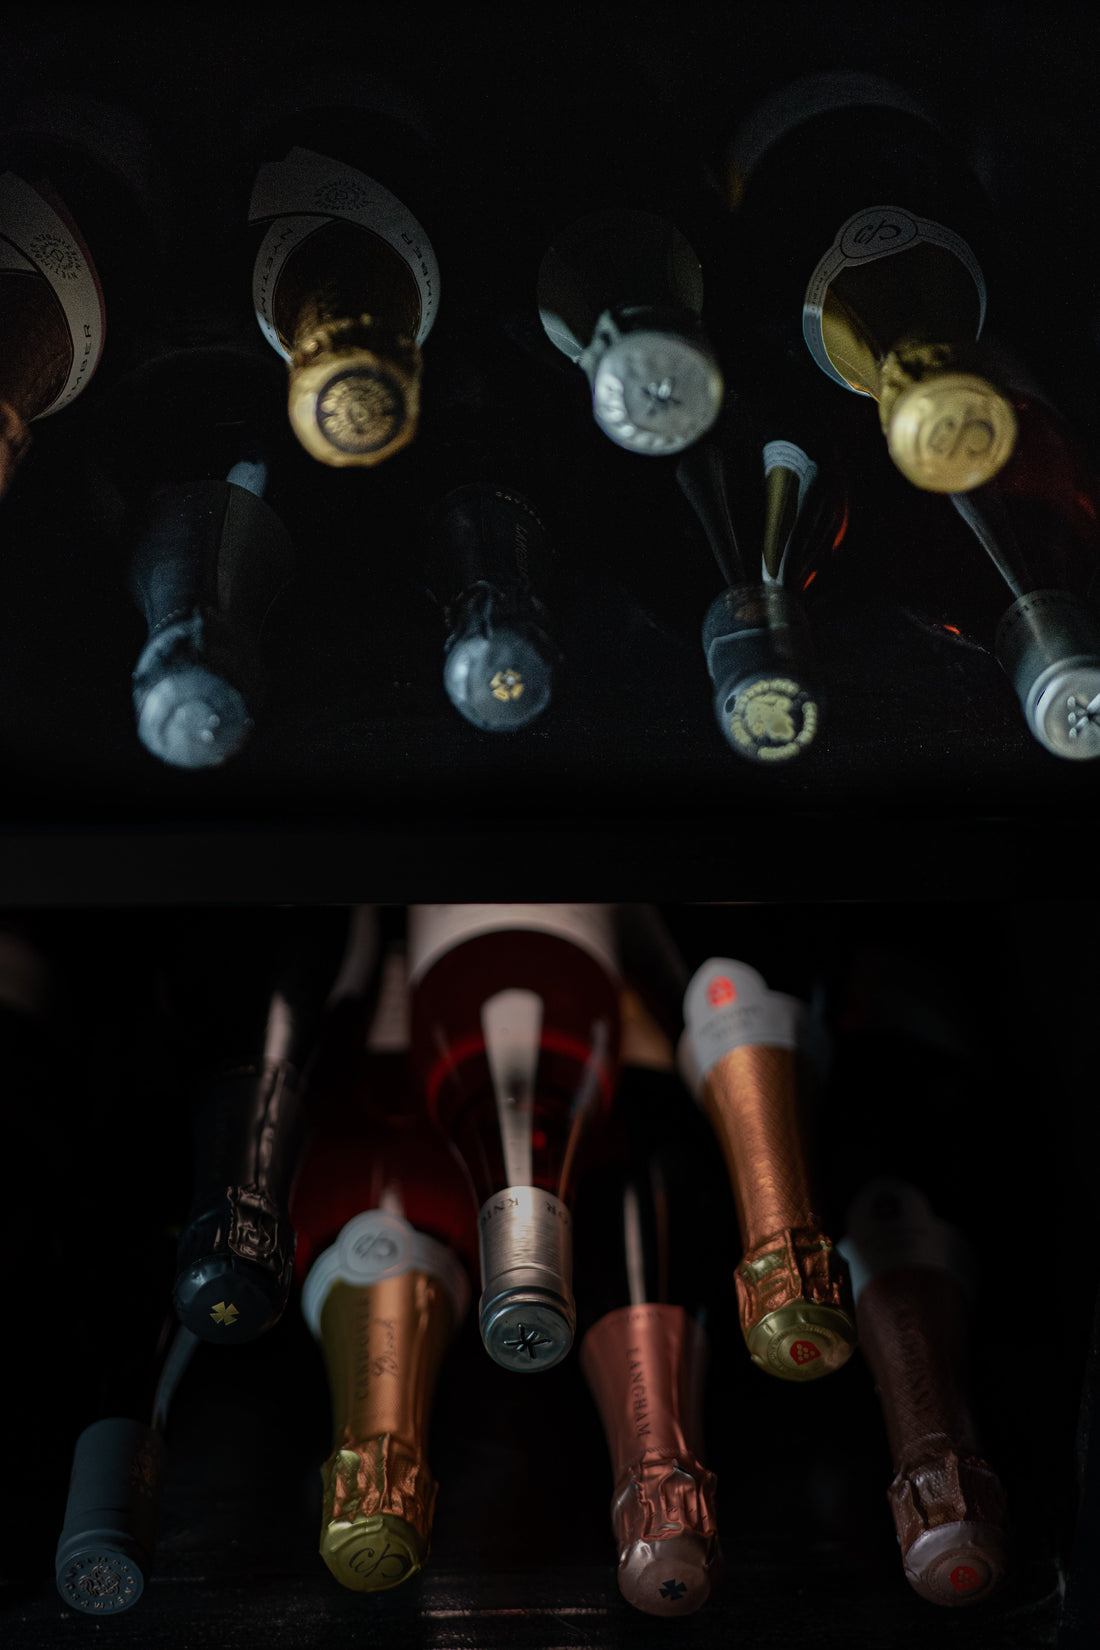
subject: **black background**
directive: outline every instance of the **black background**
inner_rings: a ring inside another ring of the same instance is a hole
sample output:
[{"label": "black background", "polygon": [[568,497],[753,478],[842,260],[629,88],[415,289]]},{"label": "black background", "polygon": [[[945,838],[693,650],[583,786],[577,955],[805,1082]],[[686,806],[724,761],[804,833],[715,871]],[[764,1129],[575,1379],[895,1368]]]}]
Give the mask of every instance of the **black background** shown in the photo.
[{"label": "black background", "polygon": [[[601,1439],[573,1362],[547,1377],[538,1401],[489,1364],[468,1321],[438,1397],[431,1458],[441,1486],[431,1566],[409,1590],[367,1601],[339,1591],[316,1558],[317,1466],[328,1449],[324,1376],[296,1311],[228,1368],[201,1361],[176,1413],[157,1575],[139,1609],[102,1632],[169,1646],[359,1644],[372,1618],[394,1646],[620,1644],[1053,1645],[1075,1521],[1073,1433],[1094,1296],[1081,1151],[1094,923],[1097,764],[1062,763],[1036,746],[994,661],[943,649],[874,598],[969,542],[955,518],[895,475],[872,420],[855,464],[850,591],[818,632],[831,692],[828,726],[799,772],[757,774],[729,752],[713,723],[697,628],[717,578],[666,467],[616,451],[590,423],[586,387],[529,343],[544,200],[588,191],[591,172],[654,165],[665,132],[704,153],[763,90],[818,67],[863,68],[897,77],[941,110],[997,199],[1013,277],[990,311],[1095,452],[1100,307],[1089,235],[1100,170],[1094,115],[1100,20],[1091,5],[674,5],[393,12],[354,6],[290,14],[253,8],[6,7],[0,14],[0,101],[25,87],[77,89],[129,103],[161,140],[177,203],[171,328],[186,336],[226,298],[235,197],[221,142],[236,108],[265,86],[351,59],[418,90],[444,139],[448,210],[437,228],[444,296],[426,351],[424,441],[374,475],[327,473],[288,448],[280,493],[300,568],[267,639],[273,695],[250,748],[219,774],[174,774],[145,754],[134,734],[128,678],[143,639],[116,542],[95,509],[85,465],[117,349],[72,410],[45,424],[0,520],[0,902],[51,909],[87,985],[73,1034],[88,1060],[58,1106],[64,1126],[8,1153],[9,1215],[19,1230],[49,1230],[30,1278],[35,1304],[8,1341],[22,1396],[10,1419],[4,1642],[42,1649],[92,1631],[57,1599],[50,1570],[73,1443],[88,1402],[85,1379],[128,1301],[128,1276],[84,1242],[81,1196],[155,1224],[180,1206],[186,1179],[143,1016],[160,907],[176,904],[532,897],[659,899],[675,911],[694,960],[737,947],[730,910],[694,911],[681,901],[792,900],[804,905],[804,932],[843,963],[870,930],[891,929],[953,994],[989,1050],[988,1084],[961,1108],[942,1184],[978,1143],[990,1150],[976,1203],[987,1292],[977,1374],[982,1428],[1022,1525],[1024,1557],[1003,1600],[969,1616],[925,1607],[901,1578],[883,1493],[890,1471],[864,1366],[803,1390],[756,1384],[719,1313],[707,1424],[729,1573],[720,1600],[672,1627],[629,1611],[615,1589]],[[444,700],[440,619],[424,598],[411,522],[431,489],[432,384],[441,420],[462,358],[483,348],[505,375],[542,472],[571,591],[562,692],[543,722],[511,740],[475,733]],[[826,1160],[842,1164],[853,1115],[841,1098],[817,1138]],[[708,287],[707,308],[737,300]]]}]

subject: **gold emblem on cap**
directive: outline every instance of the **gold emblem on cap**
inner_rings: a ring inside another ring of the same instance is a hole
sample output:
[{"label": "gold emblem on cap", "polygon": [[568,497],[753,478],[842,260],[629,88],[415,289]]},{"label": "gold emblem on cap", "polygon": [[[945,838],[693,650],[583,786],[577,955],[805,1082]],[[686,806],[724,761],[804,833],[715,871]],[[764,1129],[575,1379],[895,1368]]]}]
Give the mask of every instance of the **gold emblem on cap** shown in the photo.
[{"label": "gold emblem on cap", "polygon": [[968,491],[992,479],[1009,459],[1015,444],[1018,425],[1013,408],[1005,396],[985,380],[969,373],[950,373],[915,385],[898,398],[888,419],[887,438],[891,458],[909,481],[926,490],[949,493]]},{"label": "gold emblem on cap", "polygon": [[502,702],[506,702],[518,699],[524,692],[525,684],[520,673],[514,669],[506,668],[495,673],[490,682],[492,696]]},{"label": "gold emblem on cap", "polygon": [[233,1324],[239,1315],[239,1311],[234,1304],[221,1301],[210,1312],[211,1318],[217,1323],[229,1326]]}]

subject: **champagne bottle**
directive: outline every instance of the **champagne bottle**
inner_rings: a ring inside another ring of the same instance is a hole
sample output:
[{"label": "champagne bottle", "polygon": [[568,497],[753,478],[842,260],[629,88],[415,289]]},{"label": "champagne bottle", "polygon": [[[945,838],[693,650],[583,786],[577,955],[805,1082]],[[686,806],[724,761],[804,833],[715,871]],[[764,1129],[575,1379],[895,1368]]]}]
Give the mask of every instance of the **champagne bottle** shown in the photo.
[{"label": "champagne bottle", "polygon": [[732,140],[725,162],[725,192],[736,217],[737,258],[752,266],[756,301],[738,315],[738,336],[751,351],[755,334],[769,351],[800,316],[806,345],[820,368],[839,385],[876,400],[891,459],[912,483],[935,492],[962,492],[990,480],[1012,455],[1017,419],[994,357],[979,343],[987,308],[986,271],[995,254],[991,207],[951,136],[939,128],[934,115],[903,88],[862,73],[810,75],[782,88],[751,111]]},{"label": "champagne bottle", "polygon": [[505,1369],[536,1373],[559,1363],[571,1348],[576,1322],[572,1289],[571,1208],[582,1151],[612,1098],[617,1072],[619,1033],[618,978],[611,913],[607,906],[551,904],[452,904],[409,907],[412,1059],[431,1112],[457,1148],[472,1178],[479,1207],[480,1332],[488,1354]]},{"label": "champagne bottle", "polygon": [[715,691],[714,707],[719,726],[732,748],[747,759],[767,764],[790,761],[813,744],[823,715],[824,697],[806,608],[813,586],[843,542],[848,522],[847,487],[837,458],[827,445],[803,434],[795,407],[774,416],[755,416],[729,399],[716,427],[678,460],[677,480],[703,528],[726,586],[707,608],[702,627],[703,652]]},{"label": "champagne bottle", "polygon": [[331,70],[322,84],[278,92],[243,116],[244,140],[256,164],[247,215],[254,234],[252,287],[255,311],[262,333],[288,366],[288,414],[297,438],[313,457],[331,466],[373,466],[393,455],[414,439],[419,412],[422,347],[437,317],[440,283],[437,255],[419,216],[419,205],[439,164],[420,112],[375,78]]},{"label": "champagne bottle", "polygon": [[274,907],[181,913],[171,938],[171,955],[162,967],[168,998],[167,1053],[186,1072],[191,1089],[194,1154],[193,1196],[179,1240],[173,1298],[180,1322],[202,1339],[228,1345],[253,1339],[277,1321],[285,1307],[292,1281],[295,1236],[288,1212],[290,1187],[302,1142],[309,1077],[324,1021],[325,1005],[339,972],[349,918],[345,908]]},{"label": "champagne bottle", "polygon": [[320,1554],[337,1581],[352,1590],[376,1591],[397,1585],[417,1573],[428,1557],[437,1487],[428,1465],[426,1447],[431,1402],[448,1343],[465,1315],[470,1291],[466,1268],[474,1254],[476,1209],[463,1169],[427,1115],[413,1083],[408,1052],[408,984],[404,941],[395,937],[388,949],[370,1023],[363,1017],[343,1056],[315,1089],[313,1132],[293,1188],[290,1216],[300,1238],[295,1265],[304,1316],[323,1350],[332,1401],[333,1451],[322,1469],[323,1501]]},{"label": "champagne bottle", "polygon": [[133,672],[132,691],[138,737],[150,754],[173,767],[196,769],[222,765],[246,745],[268,693],[268,674],[262,650],[264,625],[272,605],[293,576],[294,548],[277,508],[284,451],[273,415],[278,405],[279,369],[268,357],[227,337],[218,343],[190,348],[164,347],[122,378],[104,398],[91,445],[91,491],[110,535],[126,548],[129,591],[149,630]]},{"label": "champagne bottle", "polygon": [[753,1363],[770,1374],[790,1380],[812,1380],[844,1365],[854,1348],[855,1332],[847,1267],[822,1227],[811,1185],[799,1096],[812,1071],[813,1030],[805,1004],[787,993],[769,989],[762,974],[745,962],[713,957],[695,971],[684,997],[685,1030],[678,1051],[685,1080],[704,1105],[724,1154],[736,1202],[744,1252],[735,1276],[741,1326]]},{"label": "champagne bottle", "polygon": [[870,1364],[882,1406],[895,1472],[887,1494],[907,1579],[919,1596],[942,1606],[978,1603],[995,1592],[1009,1563],[1006,1498],[1001,1482],[981,1454],[965,1383],[966,1324],[974,1282],[974,1259],[959,1230],[935,1216],[926,1195],[905,1181],[881,1178],[868,1183],[852,1203],[841,1248],[851,1269],[860,1344]]},{"label": "champagne bottle", "polygon": [[615,1149],[603,1151],[604,1161],[581,1176],[576,1212],[577,1299],[581,1369],[599,1410],[611,1456],[614,1484],[610,1516],[619,1554],[618,1583],[624,1597],[637,1608],[654,1615],[688,1615],[706,1602],[721,1570],[714,1475],[703,1463],[703,1398],[709,1347],[706,1330],[706,1270],[689,1235],[696,1232],[707,1128],[677,1075],[673,1046],[635,992],[626,987],[622,996],[622,1070],[608,1130]]},{"label": "champagne bottle", "polygon": [[724,378],[702,324],[703,272],[696,252],[676,224],[660,214],[630,206],[611,206],[575,219],[555,232],[539,268],[537,293],[540,318],[550,340],[585,373],[591,387],[593,415],[599,428],[616,444],[633,452],[660,456],[680,452],[712,426],[721,405]]}]

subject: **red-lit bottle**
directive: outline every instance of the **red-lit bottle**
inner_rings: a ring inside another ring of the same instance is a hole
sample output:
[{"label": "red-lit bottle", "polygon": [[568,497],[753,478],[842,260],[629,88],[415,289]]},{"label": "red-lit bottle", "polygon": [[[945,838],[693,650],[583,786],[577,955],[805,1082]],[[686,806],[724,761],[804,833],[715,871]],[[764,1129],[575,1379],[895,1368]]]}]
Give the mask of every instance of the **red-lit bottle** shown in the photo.
[{"label": "red-lit bottle", "polygon": [[552,1367],[570,1351],[576,1319],[571,1283],[571,1209],[581,1152],[612,1097],[617,1073],[620,1029],[618,976],[611,906],[559,904],[436,904],[409,907],[412,1058],[431,1111],[457,1147],[469,1171],[479,1204],[480,1332],[489,1355],[503,1367],[532,1373]]},{"label": "red-lit bottle", "polygon": [[[372,1014],[367,1018],[370,993],[349,996],[332,1021],[342,1035],[319,1071],[313,1131],[292,1191],[291,1216],[298,1235],[295,1270],[307,1323],[322,1346],[332,1399],[333,1451],[324,1466],[320,1554],[341,1586],[373,1592],[400,1584],[421,1568],[428,1554],[436,1489],[425,1455],[430,1404],[447,1347],[467,1308],[475,1253],[476,1206],[461,1164],[425,1111],[408,1064],[408,977],[403,940],[394,937],[387,949]],[[369,953],[373,945],[369,906],[356,911],[349,957]]]}]

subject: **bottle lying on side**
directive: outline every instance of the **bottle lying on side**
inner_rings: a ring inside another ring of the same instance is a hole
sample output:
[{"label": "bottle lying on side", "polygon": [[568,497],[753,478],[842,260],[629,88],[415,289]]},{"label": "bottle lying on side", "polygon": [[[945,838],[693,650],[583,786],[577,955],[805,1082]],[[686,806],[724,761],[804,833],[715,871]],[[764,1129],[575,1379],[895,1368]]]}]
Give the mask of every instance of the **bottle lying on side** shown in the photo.
[{"label": "bottle lying on side", "polygon": [[311,1070],[320,1042],[327,1003],[340,969],[348,928],[346,907],[269,907],[181,913],[172,927],[170,953],[162,964],[166,998],[166,1054],[185,1076],[189,1093],[194,1159],[192,1199],[179,1239],[173,1297],[179,1321],[202,1339],[228,1346],[253,1339],[271,1327],[284,1311],[292,1283],[295,1235],[288,1209],[289,1193],[304,1137]]},{"label": "bottle lying on side", "polygon": [[297,438],[312,457],[330,466],[373,466],[396,454],[414,438],[419,414],[423,345],[437,318],[440,288],[439,263],[419,212],[441,162],[419,109],[375,76],[332,69],[322,83],[280,90],[241,115],[241,147],[251,173],[247,211],[254,308],[262,333],[287,366],[288,416]]},{"label": "bottle lying on side", "polygon": [[[353,1591],[379,1591],[413,1577],[427,1560],[437,1488],[426,1457],[430,1406],[448,1345],[465,1315],[471,1295],[467,1272],[476,1251],[476,1205],[461,1166],[428,1116],[414,1085],[408,1054],[408,987],[404,940],[394,935],[385,953],[379,991],[349,1002],[339,1047],[329,1055],[314,1098],[313,1131],[292,1190],[291,1218],[300,1239],[295,1264],[304,1315],[323,1352],[332,1402],[333,1450],[322,1469],[323,1495],[320,1554],[338,1582]],[[361,928],[352,943],[364,944]]]},{"label": "bottle lying on side", "polygon": [[612,1099],[618,1071],[619,987],[612,909],[601,904],[469,904],[414,905],[408,910],[412,1061],[431,1113],[455,1146],[470,1173],[478,1199],[481,1294],[478,1312],[482,1341],[494,1361],[521,1374],[550,1369],[570,1352],[577,1316],[572,1290],[572,1202],[582,1157]]},{"label": "bottle lying on side", "polygon": [[815,1379],[843,1366],[853,1352],[856,1338],[848,1269],[816,1212],[805,1145],[800,1090],[812,1073],[812,1030],[807,1005],[787,993],[769,990],[762,975],[743,961],[713,957],[695,972],[684,996],[684,1032],[678,1053],[685,1081],[704,1106],[724,1153],[736,1202],[744,1249],[735,1277],[742,1332],[754,1364],[770,1374],[795,1382]]},{"label": "bottle lying on side", "polygon": [[721,1574],[716,1479],[703,1463],[703,1403],[709,1348],[706,1326],[708,1267],[698,1254],[699,1207],[708,1130],[676,1072],[673,1045],[628,987],[623,991],[622,1069],[600,1162],[580,1177],[575,1224],[576,1285],[581,1369],[601,1415],[612,1463],[611,1522],[619,1552],[618,1583],[627,1602],[652,1615],[690,1614],[705,1603]]},{"label": "bottle lying on side", "polygon": [[875,400],[890,456],[909,481],[930,491],[961,492],[989,481],[1010,459],[1016,438],[1017,416],[994,357],[979,341],[987,310],[987,280],[999,255],[992,208],[979,182],[960,159],[960,148],[933,111],[899,85],[860,73],[810,75],[780,88],[750,112],[731,140],[723,164],[723,188],[733,215],[726,286],[735,305],[738,353],[766,372],[766,357],[799,329],[817,366],[839,386]]},{"label": "bottle lying on side", "polygon": [[906,1577],[919,1596],[946,1607],[986,1600],[1003,1580],[1009,1561],[1006,1495],[1000,1480],[981,1454],[965,1383],[967,1326],[975,1263],[960,1232],[935,1216],[926,1196],[905,1181],[884,1178],[868,1183],[852,1203],[841,1248],[851,1269],[860,1344],[871,1367],[882,1408],[896,1475],[887,1493]]},{"label": "bottle lying on side", "polygon": [[709,605],[702,626],[703,651],[714,690],[714,715],[731,748],[746,759],[764,764],[786,764],[813,745],[824,713],[824,694],[808,612],[846,533],[849,519],[848,491],[842,468],[830,445],[803,427],[807,422],[795,398],[776,414],[753,413],[729,396],[717,426],[680,458],[676,477],[706,536],[726,586]]}]

